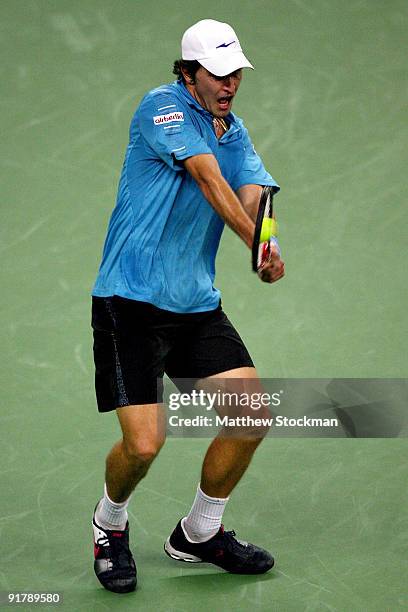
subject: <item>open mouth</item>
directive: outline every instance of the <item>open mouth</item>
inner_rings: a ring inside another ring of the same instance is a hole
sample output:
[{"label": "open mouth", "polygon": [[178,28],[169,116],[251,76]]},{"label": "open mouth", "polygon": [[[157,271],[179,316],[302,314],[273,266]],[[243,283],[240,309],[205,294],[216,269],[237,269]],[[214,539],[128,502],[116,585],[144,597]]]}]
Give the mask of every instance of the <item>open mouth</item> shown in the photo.
[{"label": "open mouth", "polygon": [[227,96],[223,97],[217,99],[218,103],[222,111],[223,110],[227,110],[232,102],[233,96]]}]

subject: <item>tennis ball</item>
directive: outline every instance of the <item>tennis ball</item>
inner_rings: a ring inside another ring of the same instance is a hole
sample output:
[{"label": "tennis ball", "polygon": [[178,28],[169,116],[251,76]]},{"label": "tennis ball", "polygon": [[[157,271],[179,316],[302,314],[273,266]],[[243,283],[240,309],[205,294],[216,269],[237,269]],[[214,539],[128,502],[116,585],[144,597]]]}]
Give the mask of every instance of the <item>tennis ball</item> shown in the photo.
[{"label": "tennis ball", "polygon": [[265,242],[269,240],[271,236],[276,236],[277,234],[277,225],[275,220],[273,219],[268,218],[264,218],[262,222],[262,224],[260,236],[260,242]]}]

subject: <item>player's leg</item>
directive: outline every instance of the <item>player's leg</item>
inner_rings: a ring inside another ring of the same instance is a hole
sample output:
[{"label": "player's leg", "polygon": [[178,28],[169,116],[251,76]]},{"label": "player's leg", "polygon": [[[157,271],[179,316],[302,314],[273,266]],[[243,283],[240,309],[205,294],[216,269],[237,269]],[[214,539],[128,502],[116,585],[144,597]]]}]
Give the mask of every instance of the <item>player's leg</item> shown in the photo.
[{"label": "player's leg", "polygon": [[115,296],[111,298],[93,298],[92,323],[94,334],[95,384],[99,412],[107,412],[115,410],[122,430],[122,439],[114,445],[106,460],[106,488],[108,496],[113,503],[124,503],[138,482],[146,473],[149,466],[164,442],[165,429],[163,411],[161,404],[161,379],[164,370],[163,359],[171,344],[167,339],[162,329],[167,322],[160,317],[160,312],[152,305]]},{"label": "player's leg", "polygon": [[127,508],[131,494],[137,484],[147,473],[148,469],[160,450],[165,440],[165,424],[162,404],[143,404],[118,408],[117,413],[123,436],[112,448],[106,460],[105,485],[104,494],[94,510],[93,525],[95,544],[95,558],[94,567],[96,575],[104,587],[115,592],[128,592],[136,588],[136,566],[129,548],[129,530]]},{"label": "player's leg", "polygon": [[110,298],[94,298],[92,324],[94,332],[95,384],[99,412],[116,411],[122,431],[122,439],[113,446],[106,460],[104,495],[96,506],[92,522],[93,526],[95,549],[94,570],[99,580],[106,589],[118,592],[128,592],[136,588],[136,568],[129,546],[129,525],[127,519],[127,508],[131,493],[137,484],[145,475],[164,442],[164,427],[162,413],[159,383],[163,370],[162,358],[168,349],[168,343],[162,333],[158,339],[157,325],[161,323],[152,305],[116,297]]},{"label": "player's leg", "polygon": [[[222,515],[230,494],[245,472],[257,447],[268,431],[268,427],[247,427],[242,426],[228,429],[223,428],[209,446],[203,462],[200,482],[192,508],[183,522],[183,526],[188,536],[194,541],[203,542],[208,540],[217,533],[221,525]],[[249,397],[253,394],[259,395],[263,391],[255,369],[251,367],[243,367],[227,371],[207,378],[199,383],[207,392],[222,391],[223,397],[232,398],[239,395]],[[239,405],[224,405],[217,407],[222,416],[226,414],[230,417],[239,415]],[[260,418],[270,416],[269,411],[257,410],[256,417]]]},{"label": "player's leg", "polygon": [[[213,563],[232,573],[264,573],[274,565],[274,559],[268,552],[251,544],[240,542],[234,538],[234,532],[225,532],[221,524],[223,512],[231,492],[246,470],[257,447],[267,432],[267,427],[256,429],[246,429],[233,435],[225,435],[225,431],[214,439],[208,449],[203,462],[201,478],[191,510],[178,524],[165,544],[165,552],[173,558],[184,561],[193,562],[205,561]],[[250,393],[262,391],[253,363],[240,337],[220,308],[206,321],[193,345],[184,369],[188,377],[205,379],[204,386],[216,389],[218,379],[223,392],[235,392],[239,388],[243,389],[247,386]],[[192,363],[196,370],[187,367],[187,363]]]}]

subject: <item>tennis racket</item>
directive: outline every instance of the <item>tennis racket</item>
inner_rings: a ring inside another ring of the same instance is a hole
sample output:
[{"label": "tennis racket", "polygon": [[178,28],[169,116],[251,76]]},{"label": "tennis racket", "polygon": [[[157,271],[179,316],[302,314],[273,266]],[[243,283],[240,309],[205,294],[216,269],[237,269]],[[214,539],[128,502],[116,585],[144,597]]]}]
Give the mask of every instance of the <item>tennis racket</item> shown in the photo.
[{"label": "tennis racket", "polygon": [[255,226],[255,230],[252,251],[252,270],[257,273],[264,263],[268,260],[271,248],[270,238],[277,235],[277,226],[273,216],[273,202],[274,188],[269,186],[264,186],[262,190],[259,205]]}]

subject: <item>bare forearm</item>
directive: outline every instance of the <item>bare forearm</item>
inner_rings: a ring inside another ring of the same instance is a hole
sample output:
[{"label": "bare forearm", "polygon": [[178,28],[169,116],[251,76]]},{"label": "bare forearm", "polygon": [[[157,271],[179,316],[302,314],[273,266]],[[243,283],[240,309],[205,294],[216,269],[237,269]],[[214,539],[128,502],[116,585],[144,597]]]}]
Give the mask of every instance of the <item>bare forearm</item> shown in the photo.
[{"label": "bare forearm", "polygon": [[[237,195],[244,209],[253,221],[256,222],[259,206],[261,196],[263,188],[262,186],[255,184],[248,184],[238,188]],[[276,218],[274,212],[273,214],[273,218]]]},{"label": "bare forearm", "polygon": [[254,223],[244,209],[240,201],[222,175],[217,161],[211,154],[202,154],[185,160],[185,167],[197,183],[204,196],[224,221],[245,243],[251,249],[254,233]]},{"label": "bare forearm", "polygon": [[199,183],[200,189],[205,197],[225,222],[245,243],[250,249],[252,246],[255,227],[254,223],[243,208],[240,202],[225,180],[222,178],[215,180],[209,180]]}]

